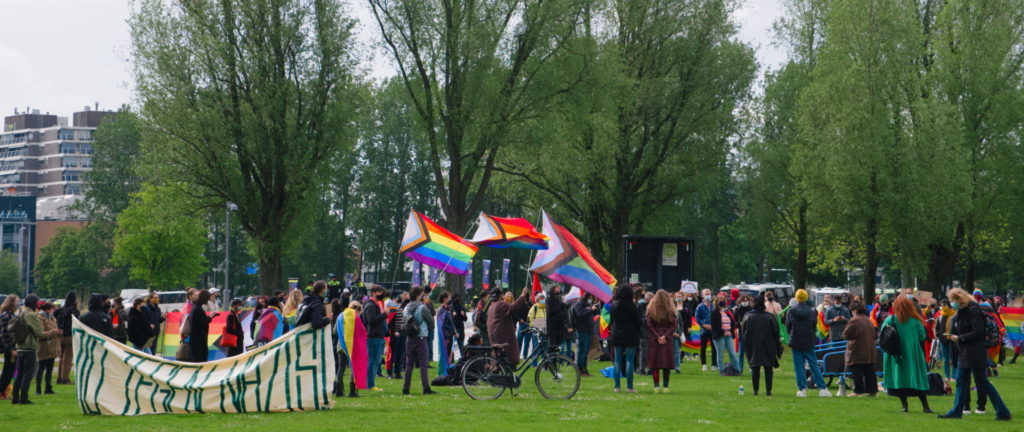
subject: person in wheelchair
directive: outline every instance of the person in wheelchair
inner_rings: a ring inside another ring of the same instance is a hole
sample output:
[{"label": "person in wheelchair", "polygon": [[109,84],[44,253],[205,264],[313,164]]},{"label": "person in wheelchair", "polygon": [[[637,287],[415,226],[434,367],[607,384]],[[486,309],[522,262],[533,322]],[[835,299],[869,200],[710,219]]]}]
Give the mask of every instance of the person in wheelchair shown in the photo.
[{"label": "person in wheelchair", "polygon": [[483,340],[481,334],[473,334],[468,340],[462,351],[462,355],[457,362],[449,367],[446,376],[436,377],[431,384],[433,386],[460,386],[464,370],[469,361],[482,355],[486,355],[492,352],[492,347],[483,345]]}]

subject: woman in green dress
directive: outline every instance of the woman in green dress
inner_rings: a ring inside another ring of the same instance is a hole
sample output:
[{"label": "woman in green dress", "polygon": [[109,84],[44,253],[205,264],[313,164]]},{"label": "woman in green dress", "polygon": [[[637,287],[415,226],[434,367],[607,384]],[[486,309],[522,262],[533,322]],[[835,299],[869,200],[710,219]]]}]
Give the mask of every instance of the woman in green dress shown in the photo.
[{"label": "woman in green dress", "polygon": [[908,397],[918,397],[922,404],[924,413],[932,413],[927,401],[927,392],[929,388],[925,358],[922,343],[927,338],[922,316],[908,296],[900,295],[893,306],[894,314],[889,316],[883,323],[882,328],[889,326],[894,326],[898,333],[900,344],[900,355],[883,354],[884,370],[883,383],[889,395],[899,397],[902,404],[902,412],[908,412]]}]

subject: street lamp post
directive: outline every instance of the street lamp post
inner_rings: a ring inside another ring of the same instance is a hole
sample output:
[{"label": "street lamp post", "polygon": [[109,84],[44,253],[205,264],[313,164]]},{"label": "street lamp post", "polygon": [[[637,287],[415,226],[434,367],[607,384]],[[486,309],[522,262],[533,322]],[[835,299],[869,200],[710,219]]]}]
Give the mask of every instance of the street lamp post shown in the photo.
[{"label": "street lamp post", "polygon": [[226,230],[225,255],[224,278],[224,298],[222,302],[222,307],[226,310],[230,309],[231,295],[231,291],[229,271],[230,265],[230,213],[238,210],[237,205],[232,202],[228,202],[226,206],[226,212],[225,223]]},{"label": "street lamp post", "polygon": [[22,277],[25,284],[25,297],[29,296],[29,280],[28,276],[29,272],[29,266],[27,250],[25,246],[26,229],[25,225],[20,227],[19,244],[19,248],[22,255],[21,263]]}]

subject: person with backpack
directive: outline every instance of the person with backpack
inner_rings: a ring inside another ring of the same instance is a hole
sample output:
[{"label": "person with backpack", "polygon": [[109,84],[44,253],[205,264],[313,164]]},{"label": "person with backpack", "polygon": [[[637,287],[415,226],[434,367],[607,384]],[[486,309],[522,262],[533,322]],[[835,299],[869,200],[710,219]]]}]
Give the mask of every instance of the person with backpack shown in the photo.
[{"label": "person with backpack", "polygon": [[272,296],[267,299],[267,306],[261,314],[259,318],[259,323],[256,329],[256,337],[254,338],[258,347],[267,344],[280,337],[284,332],[284,318],[279,308],[280,302],[277,296]]},{"label": "person with backpack", "polygon": [[36,295],[30,294],[25,299],[25,304],[20,314],[9,326],[14,335],[17,354],[16,368],[17,372],[13,389],[12,404],[33,404],[29,399],[29,390],[32,379],[35,375],[37,366],[37,350],[39,346],[39,340],[43,338],[44,334],[42,326],[36,313],[37,306],[39,299]]},{"label": "person with backpack", "polygon": [[6,297],[0,308],[0,351],[2,351],[4,360],[3,364],[2,373],[0,373],[0,400],[5,400],[9,398],[8,389],[14,376],[17,353],[13,332],[9,325],[16,319],[18,296],[13,294]]},{"label": "person with backpack", "polygon": [[979,393],[984,392],[996,410],[996,420],[1008,421],[1012,418],[1011,413],[996,389],[989,380],[986,373],[989,360],[987,351],[990,345],[1001,343],[997,326],[988,318],[969,294],[960,288],[953,288],[947,294],[952,306],[957,311],[953,318],[952,329],[947,338],[956,346],[958,354],[958,368],[954,404],[950,411],[937,417],[942,418],[961,418],[964,412],[969,409],[969,399],[972,375]]},{"label": "person with backpack", "polygon": [[420,369],[421,382],[424,395],[436,394],[431,388],[428,376],[428,366],[427,352],[430,348],[428,344],[428,336],[434,331],[434,324],[429,311],[423,303],[421,298],[423,293],[422,288],[414,287],[410,292],[410,298],[412,299],[403,312],[404,320],[403,330],[407,339],[405,362],[405,374],[402,395],[409,395],[413,369],[417,364]]},{"label": "person with backpack", "polygon": [[805,365],[810,369],[811,375],[820,397],[831,397],[832,395],[826,387],[823,377],[814,352],[816,337],[817,314],[813,307],[808,303],[809,296],[806,290],[800,288],[795,294],[796,304],[790,307],[785,314],[785,321],[789,334],[789,343],[792,353],[795,372],[795,378],[798,389],[797,397],[806,397],[807,381],[805,377]]},{"label": "person with backpack", "polygon": [[367,331],[368,365],[367,375],[368,379],[367,386],[372,391],[384,391],[374,383],[380,371],[382,357],[384,353],[385,339],[388,335],[387,320],[387,314],[382,311],[380,305],[383,300],[385,290],[379,285],[370,285],[370,298],[364,302],[360,317]]},{"label": "person with backpack", "polygon": [[[927,373],[927,368],[922,344],[927,338],[923,319],[909,295],[898,295],[892,307],[892,313],[881,325],[880,345],[883,349],[883,383],[888,395],[900,398],[903,412],[908,412],[908,397],[918,397],[925,413],[932,413],[927,400],[927,393],[930,388]],[[891,349],[884,340],[894,329],[898,343]]]},{"label": "person with backpack", "polygon": [[67,294],[61,307],[54,313],[57,320],[58,326],[62,333],[60,343],[60,356],[58,360],[58,376],[56,382],[57,385],[70,384],[70,374],[73,361],[72,334],[72,326],[73,318],[80,317],[80,312],[77,307],[77,294],[72,291]]}]

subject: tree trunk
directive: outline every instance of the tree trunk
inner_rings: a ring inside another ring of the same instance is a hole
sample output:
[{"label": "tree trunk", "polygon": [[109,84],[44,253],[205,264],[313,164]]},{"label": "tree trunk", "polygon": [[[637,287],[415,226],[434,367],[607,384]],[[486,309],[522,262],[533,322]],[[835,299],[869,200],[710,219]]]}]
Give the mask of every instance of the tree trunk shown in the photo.
[{"label": "tree trunk", "polygon": [[864,279],[864,300],[872,303],[875,296],[876,287],[875,278],[878,266],[877,241],[877,220],[873,219],[868,222],[866,241],[865,244],[865,252]]},{"label": "tree trunk", "polygon": [[260,293],[267,296],[272,295],[274,291],[280,289],[282,278],[282,257],[279,250],[275,253],[268,253],[262,254],[259,258],[259,269]]},{"label": "tree trunk", "polygon": [[797,243],[798,249],[796,262],[794,267],[793,282],[795,289],[806,289],[808,253],[808,230],[806,218],[807,209],[807,205],[805,204],[800,206],[798,216]]},{"label": "tree trunk", "polygon": [[921,289],[932,293],[937,297],[943,297],[943,285],[953,273],[962,247],[965,226],[963,222],[957,225],[953,243],[949,246],[938,244],[929,245],[930,254],[927,274]]},{"label": "tree trunk", "polygon": [[961,286],[969,293],[974,291],[975,287],[976,262],[975,257],[975,251],[976,253],[974,233],[972,232],[966,234],[966,246],[963,251],[964,273],[964,277]]}]

